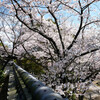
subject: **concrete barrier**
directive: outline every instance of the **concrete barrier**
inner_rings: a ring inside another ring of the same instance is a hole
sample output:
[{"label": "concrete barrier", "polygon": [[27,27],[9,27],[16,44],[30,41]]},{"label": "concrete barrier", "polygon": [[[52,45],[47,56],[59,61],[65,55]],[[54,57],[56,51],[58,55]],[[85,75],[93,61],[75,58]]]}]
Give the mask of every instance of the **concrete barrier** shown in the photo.
[{"label": "concrete barrier", "polygon": [[32,96],[32,100],[34,99],[35,100],[64,100],[60,95],[60,94],[55,93],[52,89],[46,86],[40,81],[34,77],[29,73],[16,64],[14,62],[14,66],[16,70],[19,74],[22,79],[30,92]]}]

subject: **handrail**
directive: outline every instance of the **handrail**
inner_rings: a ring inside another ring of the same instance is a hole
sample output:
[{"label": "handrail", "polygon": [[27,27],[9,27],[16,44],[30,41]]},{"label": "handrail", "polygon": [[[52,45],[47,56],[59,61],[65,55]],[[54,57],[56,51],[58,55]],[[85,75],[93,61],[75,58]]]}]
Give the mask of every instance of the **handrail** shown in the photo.
[{"label": "handrail", "polygon": [[21,100],[27,100],[26,97],[25,93],[24,92],[21,84],[17,73],[16,72],[14,66],[13,68],[13,72],[15,80],[15,84],[18,94],[18,95]]},{"label": "handrail", "polygon": [[29,73],[16,64],[14,62],[14,66],[16,70],[19,74],[22,79],[30,92],[32,96],[32,99],[37,100],[64,100],[60,95],[60,94],[55,93],[52,89],[46,86],[40,81],[34,77]]}]

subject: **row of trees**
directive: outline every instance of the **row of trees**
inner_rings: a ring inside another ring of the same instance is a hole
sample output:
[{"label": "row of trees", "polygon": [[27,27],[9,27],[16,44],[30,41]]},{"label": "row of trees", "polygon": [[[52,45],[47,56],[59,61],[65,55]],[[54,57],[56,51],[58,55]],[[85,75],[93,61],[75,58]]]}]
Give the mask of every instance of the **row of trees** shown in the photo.
[{"label": "row of trees", "polygon": [[[99,15],[100,13],[99,0],[44,0],[5,0],[0,2],[0,20],[1,18],[0,27],[0,41],[2,45],[3,51],[5,52],[2,57],[4,60],[2,71],[6,65],[10,60],[15,59],[18,61],[27,58],[32,62],[42,67],[45,71],[41,76],[41,80],[45,82],[47,84],[55,89],[55,91],[62,93],[72,98],[74,95],[79,94],[84,94],[88,88],[88,86],[96,77],[100,71],[99,63],[100,57],[99,51],[100,47],[100,40],[99,25],[100,19]],[[10,45],[9,46],[5,46],[5,42]]]}]

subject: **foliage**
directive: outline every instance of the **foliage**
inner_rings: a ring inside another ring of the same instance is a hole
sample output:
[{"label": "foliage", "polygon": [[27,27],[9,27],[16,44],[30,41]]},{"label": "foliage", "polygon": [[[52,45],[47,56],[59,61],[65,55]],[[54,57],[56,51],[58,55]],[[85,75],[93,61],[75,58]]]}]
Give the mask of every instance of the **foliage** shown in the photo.
[{"label": "foliage", "polygon": [[21,66],[26,70],[31,73],[35,73],[33,74],[37,75],[45,73],[43,66],[38,63],[38,60],[37,62],[35,61],[34,63],[34,57],[30,58],[32,59],[28,58],[24,58],[19,61],[21,62],[20,65]]},{"label": "foliage", "polygon": [[2,43],[0,43],[0,46],[2,46]]}]

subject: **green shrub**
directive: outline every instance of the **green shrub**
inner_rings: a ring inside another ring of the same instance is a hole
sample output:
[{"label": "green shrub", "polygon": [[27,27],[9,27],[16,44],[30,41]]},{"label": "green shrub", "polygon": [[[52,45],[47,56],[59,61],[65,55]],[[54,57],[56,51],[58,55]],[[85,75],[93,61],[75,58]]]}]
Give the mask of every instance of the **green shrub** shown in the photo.
[{"label": "green shrub", "polygon": [[[24,68],[26,70],[31,73],[33,73],[37,75],[44,73],[45,73],[43,66],[37,61],[35,60],[34,62],[35,57],[30,58],[32,59],[26,58],[22,58],[24,59],[20,60],[20,64],[22,64],[20,66]],[[15,60],[15,62],[16,62],[16,61]]]}]

